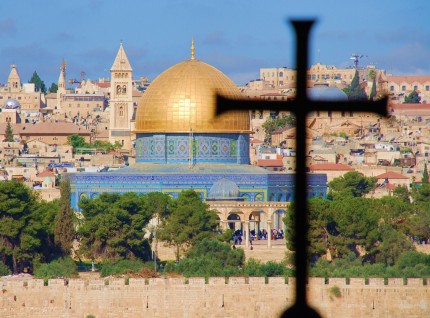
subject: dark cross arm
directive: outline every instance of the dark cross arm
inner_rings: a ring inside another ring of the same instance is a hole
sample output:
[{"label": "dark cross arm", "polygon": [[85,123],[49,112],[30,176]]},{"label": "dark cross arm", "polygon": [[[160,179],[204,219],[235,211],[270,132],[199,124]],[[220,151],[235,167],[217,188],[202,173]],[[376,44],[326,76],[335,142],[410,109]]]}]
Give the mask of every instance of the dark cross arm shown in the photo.
[{"label": "dark cross arm", "polygon": [[308,113],[314,111],[339,111],[370,112],[378,114],[382,116],[387,116],[387,108],[386,110],[387,101],[386,97],[374,102],[362,101],[315,101],[310,99],[287,101],[276,101],[242,100],[228,99],[219,95],[217,97],[217,115],[231,110],[244,110],[248,111],[253,110],[288,111],[295,113],[303,112]]}]

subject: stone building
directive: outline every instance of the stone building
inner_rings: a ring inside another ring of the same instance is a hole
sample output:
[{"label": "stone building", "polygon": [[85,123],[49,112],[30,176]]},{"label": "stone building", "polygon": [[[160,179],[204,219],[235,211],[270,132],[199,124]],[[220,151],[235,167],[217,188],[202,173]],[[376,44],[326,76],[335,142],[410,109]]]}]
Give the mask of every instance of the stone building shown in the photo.
[{"label": "stone building", "polygon": [[132,79],[133,71],[121,42],[116,58],[110,70],[111,74],[111,89],[109,109],[110,115],[109,139],[112,144],[118,141],[122,144],[124,149],[131,149],[132,145],[132,140],[136,139],[133,131],[135,126],[133,119],[134,112],[133,93],[133,88]]},{"label": "stone building", "polygon": [[[115,172],[71,174],[71,205],[77,212],[79,200],[85,197],[95,197],[104,192],[114,192],[121,193],[130,192],[145,193],[159,191],[176,198],[183,189],[194,189],[204,201],[218,196],[213,193],[214,186],[220,181],[230,189],[235,188],[234,200],[228,195],[220,201],[210,200],[211,207],[217,210],[221,225],[244,229],[245,230],[263,228],[268,229],[282,226],[281,219],[294,195],[294,178],[292,174],[274,172],[255,166],[250,165],[249,154],[250,117],[248,111],[231,111],[220,116],[215,116],[216,105],[215,92],[230,98],[244,98],[237,86],[225,75],[214,67],[196,59],[194,55],[194,44],[190,59],[175,65],[158,76],[142,96],[136,114],[136,163]],[[121,45],[119,54],[112,70],[119,94],[115,113],[119,116],[119,111],[124,110],[123,116],[126,117],[126,99],[121,103],[123,85],[127,88],[128,80],[131,76],[131,68],[127,65]],[[326,176],[322,174],[312,174],[309,179],[309,196],[326,196]],[[123,69],[124,75],[120,75],[121,56],[123,56]]]},{"label": "stone building", "polygon": [[25,113],[37,113],[44,106],[44,102],[42,92],[35,92],[35,85],[32,83],[26,83],[22,84],[16,65],[11,65],[11,70],[8,78],[7,85],[0,87],[0,104],[4,104],[8,100],[14,100],[18,101],[20,105],[20,109]]}]

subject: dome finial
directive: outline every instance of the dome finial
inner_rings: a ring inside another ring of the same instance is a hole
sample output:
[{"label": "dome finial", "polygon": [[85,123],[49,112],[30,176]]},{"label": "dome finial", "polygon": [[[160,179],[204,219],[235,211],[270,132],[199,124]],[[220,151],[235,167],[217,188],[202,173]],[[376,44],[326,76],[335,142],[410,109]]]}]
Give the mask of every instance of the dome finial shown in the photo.
[{"label": "dome finial", "polygon": [[195,50],[194,41],[194,37],[192,37],[191,50],[191,60],[194,60],[195,58]]}]

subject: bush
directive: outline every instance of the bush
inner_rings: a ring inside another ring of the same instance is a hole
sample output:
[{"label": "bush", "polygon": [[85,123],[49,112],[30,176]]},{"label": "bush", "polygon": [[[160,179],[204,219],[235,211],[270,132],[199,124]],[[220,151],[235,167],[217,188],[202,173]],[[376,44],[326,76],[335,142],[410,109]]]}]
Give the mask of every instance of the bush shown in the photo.
[{"label": "bush", "polygon": [[[100,271],[101,277],[121,275],[131,273],[136,273],[142,270],[142,268],[146,267],[145,263],[141,261],[137,260],[131,261],[133,260],[128,260],[124,259],[116,262],[110,263],[112,262],[106,262],[101,264],[101,269]],[[151,265],[152,267],[152,262]]]},{"label": "bush", "polygon": [[63,258],[57,259],[49,263],[42,263],[35,269],[34,274],[35,278],[40,278],[47,279],[63,277],[76,277],[78,274],[76,265],[74,261],[69,257],[65,257]]},{"label": "bush", "polygon": [[338,298],[342,297],[341,296],[341,292],[338,286],[332,286],[329,290],[330,294]]},{"label": "bush", "polygon": [[2,262],[0,262],[0,276],[4,276],[12,274],[11,273],[10,269]]}]

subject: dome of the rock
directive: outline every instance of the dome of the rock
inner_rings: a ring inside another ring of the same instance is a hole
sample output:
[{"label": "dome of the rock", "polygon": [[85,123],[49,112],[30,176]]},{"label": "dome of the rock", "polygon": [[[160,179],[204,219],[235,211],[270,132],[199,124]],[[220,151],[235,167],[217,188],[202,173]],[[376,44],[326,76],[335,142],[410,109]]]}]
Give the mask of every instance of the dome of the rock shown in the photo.
[{"label": "dome of the rock", "polygon": [[153,81],[140,100],[136,115],[136,133],[189,133],[190,131],[200,133],[239,133],[250,132],[250,119],[247,111],[233,111],[225,113],[217,117],[215,114],[216,110],[216,94],[220,94],[226,97],[239,99],[243,97],[237,86],[224,74],[214,67],[196,59],[190,59],[175,65],[162,73]]}]

